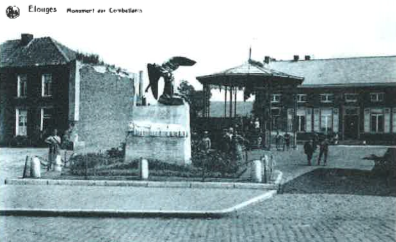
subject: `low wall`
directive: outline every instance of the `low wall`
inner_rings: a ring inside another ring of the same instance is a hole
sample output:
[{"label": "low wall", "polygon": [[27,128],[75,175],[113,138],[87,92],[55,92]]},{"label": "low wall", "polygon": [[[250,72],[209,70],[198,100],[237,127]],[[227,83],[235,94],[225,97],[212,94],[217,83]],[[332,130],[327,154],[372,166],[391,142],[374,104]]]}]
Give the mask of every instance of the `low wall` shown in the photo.
[{"label": "low wall", "polygon": [[131,119],[131,114],[133,109],[134,81],[131,77],[122,75],[116,72],[110,70],[105,66],[81,65],[79,71],[79,97],[72,106],[78,114],[71,115],[74,119],[76,131],[78,138],[77,143],[74,139],[75,145],[75,152],[80,154],[85,153],[104,151],[120,146],[125,140],[128,123]]}]

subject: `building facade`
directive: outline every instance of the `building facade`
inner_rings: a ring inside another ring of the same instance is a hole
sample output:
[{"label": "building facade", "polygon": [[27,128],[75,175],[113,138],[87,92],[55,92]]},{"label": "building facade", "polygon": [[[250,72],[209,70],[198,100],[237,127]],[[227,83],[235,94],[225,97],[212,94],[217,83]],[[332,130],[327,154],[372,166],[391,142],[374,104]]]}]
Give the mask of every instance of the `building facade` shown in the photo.
[{"label": "building facade", "polygon": [[[307,56],[302,60],[297,57],[287,61],[276,61],[269,57],[265,57],[264,66],[271,69],[297,76],[304,77],[303,83],[297,87],[297,93],[289,87],[273,88],[269,90],[256,90],[254,102],[241,102],[236,105],[236,116],[243,117],[254,115],[261,118],[261,125],[267,130],[271,130],[274,136],[275,131],[286,132],[296,132],[298,140],[305,140],[311,138],[313,133],[332,134],[338,134],[339,139],[348,142],[357,143],[392,144],[396,144],[396,56],[365,57],[326,59],[313,59]],[[224,102],[211,102],[210,118],[227,119],[224,115]],[[270,106],[270,115],[267,111]]]},{"label": "building facade", "polygon": [[[298,93],[295,97],[284,92],[273,93],[271,100],[272,104],[273,127],[290,131],[297,129],[298,139],[308,139],[313,132],[327,134],[336,132],[341,140],[364,140],[368,143],[375,143],[396,144],[396,56],[386,56],[384,57],[370,57],[327,59],[312,59],[307,57],[303,60],[295,59],[291,61],[274,61],[266,64],[277,70],[305,77],[304,83],[298,87]],[[297,109],[295,123],[293,123],[294,108]],[[297,98],[297,105],[293,104],[293,98]]]},{"label": "building facade", "polygon": [[125,139],[125,134],[133,105],[134,87],[134,75],[105,65],[84,64],[77,60],[77,53],[49,37],[35,38],[29,34],[22,34],[21,39],[7,41],[0,45],[0,144],[8,145],[17,137],[26,137],[30,145],[38,145],[56,128],[61,136],[68,130],[73,129],[73,142],[83,150],[96,151],[94,150],[116,147]]}]

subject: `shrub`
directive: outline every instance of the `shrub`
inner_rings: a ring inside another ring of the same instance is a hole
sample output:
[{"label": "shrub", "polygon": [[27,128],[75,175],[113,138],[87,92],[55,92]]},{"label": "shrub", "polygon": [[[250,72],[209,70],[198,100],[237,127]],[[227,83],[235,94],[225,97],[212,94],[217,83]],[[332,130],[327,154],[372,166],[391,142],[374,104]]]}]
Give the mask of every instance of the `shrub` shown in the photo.
[{"label": "shrub", "polygon": [[10,146],[13,147],[23,147],[30,146],[31,144],[31,140],[26,136],[22,136],[18,135],[18,136],[13,137],[10,142]]},{"label": "shrub", "polygon": [[79,155],[73,156],[70,161],[71,166],[70,167],[70,168],[73,174],[75,170],[76,170],[88,168],[88,169],[92,168],[96,168],[102,166],[106,166],[111,164],[118,163],[123,161],[123,158],[118,158],[110,157],[106,154],[98,153],[87,153],[89,154]]},{"label": "shrub", "polygon": [[238,171],[239,165],[236,160],[231,153],[227,153],[216,150],[211,150],[207,155],[202,149],[198,140],[194,139],[192,142],[192,164],[196,167],[202,168],[204,166],[206,171],[213,172],[220,172],[224,176],[225,173],[235,173]]}]

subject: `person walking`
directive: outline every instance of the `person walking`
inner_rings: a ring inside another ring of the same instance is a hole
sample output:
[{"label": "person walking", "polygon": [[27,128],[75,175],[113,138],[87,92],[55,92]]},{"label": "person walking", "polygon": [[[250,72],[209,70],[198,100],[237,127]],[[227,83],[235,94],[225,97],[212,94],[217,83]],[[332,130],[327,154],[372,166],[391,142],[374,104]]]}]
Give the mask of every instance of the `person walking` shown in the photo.
[{"label": "person walking", "polygon": [[53,131],[53,135],[48,137],[45,139],[45,143],[49,144],[49,148],[48,165],[47,170],[49,171],[51,168],[53,164],[55,164],[56,157],[59,155],[60,155],[60,151],[61,139],[57,134],[57,129],[54,129]]},{"label": "person walking", "polygon": [[209,137],[209,132],[207,131],[205,131],[203,137],[201,141],[201,149],[207,154],[211,148],[211,141]]},{"label": "person walking", "polygon": [[205,131],[202,139],[200,143],[201,150],[203,154],[202,155],[202,181],[206,180],[205,179],[205,175],[206,167],[208,165],[209,161],[209,154],[211,147],[211,140],[210,140],[208,131]]},{"label": "person walking", "polygon": [[304,145],[304,151],[307,157],[308,165],[309,166],[311,166],[311,162],[314,150],[313,144],[313,140],[311,139],[307,141],[306,141]]},{"label": "person walking", "polygon": [[317,133],[315,132],[313,136],[313,151],[315,154],[318,145],[319,143],[319,137]]},{"label": "person walking", "polygon": [[324,157],[324,163],[325,167],[327,165],[327,161],[329,146],[329,142],[326,136],[320,143],[319,157],[318,158],[317,165],[320,165],[321,159],[323,155]]},{"label": "person walking", "polygon": [[276,148],[278,151],[281,150],[281,145],[282,137],[279,133],[279,131],[277,131],[275,139],[276,144]]},{"label": "person walking", "polygon": [[284,136],[284,143],[283,150],[285,150],[285,145],[286,147],[287,152],[290,148],[290,144],[291,138],[290,134],[288,134],[287,130]]}]

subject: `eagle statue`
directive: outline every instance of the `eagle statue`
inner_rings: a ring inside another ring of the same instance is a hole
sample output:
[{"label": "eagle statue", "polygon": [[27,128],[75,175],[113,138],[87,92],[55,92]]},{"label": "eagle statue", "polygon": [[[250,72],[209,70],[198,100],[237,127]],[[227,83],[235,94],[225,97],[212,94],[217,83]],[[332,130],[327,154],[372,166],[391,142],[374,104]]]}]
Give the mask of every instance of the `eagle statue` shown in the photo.
[{"label": "eagle statue", "polygon": [[[147,93],[150,88],[155,99],[157,99],[159,103],[166,105],[181,105],[184,103],[184,99],[182,95],[174,93],[174,80],[173,71],[177,70],[179,66],[193,66],[196,62],[188,58],[184,57],[177,56],[171,58],[167,61],[160,65],[153,63],[147,64],[148,73],[149,79],[149,84],[145,90]],[[164,79],[165,84],[164,89],[162,95],[158,98],[158,83],[161,77]]]}]

